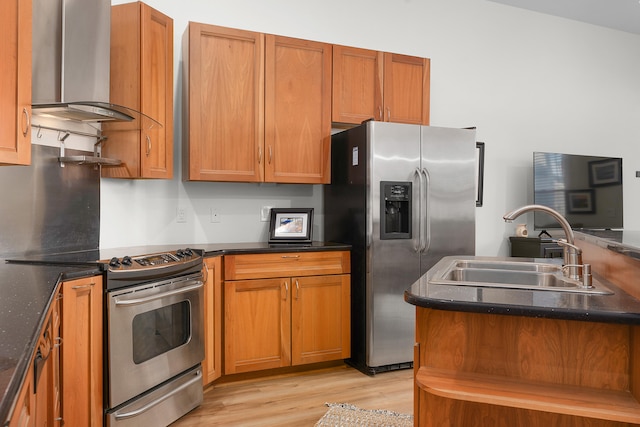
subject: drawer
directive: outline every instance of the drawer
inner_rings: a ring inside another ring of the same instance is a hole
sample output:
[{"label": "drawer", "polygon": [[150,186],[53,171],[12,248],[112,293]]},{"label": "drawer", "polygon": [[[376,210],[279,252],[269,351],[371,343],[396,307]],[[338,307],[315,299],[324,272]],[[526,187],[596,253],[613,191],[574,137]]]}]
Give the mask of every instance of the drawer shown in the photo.
[{"label": "drawer", "polygon": [[319,252],[301,252],[224,255],[224,280],[237,280],[284,277],[346,274],[350,274],[350,251],[321,251]]}]

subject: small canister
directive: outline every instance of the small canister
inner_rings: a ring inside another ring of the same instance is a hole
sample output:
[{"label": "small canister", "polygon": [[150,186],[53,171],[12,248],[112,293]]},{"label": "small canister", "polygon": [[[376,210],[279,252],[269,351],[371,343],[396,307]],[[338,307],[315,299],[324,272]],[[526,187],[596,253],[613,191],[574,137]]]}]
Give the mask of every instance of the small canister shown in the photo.
[{"label": "small canister", "polygon": [[527,237],[528,235],[527,225],[525,224],[518,224],[515,232],[517,237]]}]

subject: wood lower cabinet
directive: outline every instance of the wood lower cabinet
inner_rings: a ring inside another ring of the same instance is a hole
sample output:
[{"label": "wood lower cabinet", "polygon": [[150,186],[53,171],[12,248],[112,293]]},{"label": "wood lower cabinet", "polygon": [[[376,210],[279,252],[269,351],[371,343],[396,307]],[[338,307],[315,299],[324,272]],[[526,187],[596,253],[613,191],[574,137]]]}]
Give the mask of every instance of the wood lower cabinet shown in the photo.
[{"label": "wood lower cabinet", "polygon": [[202,365],[204,386],[219,378],[222,374],[222,282],[221,278],[222,270],[222,256],[217,257],[205,258],[205,282],[204,295],[205,301],[204,305],[205,315],[204,335],[205,347],[205,359]]},{"label": "wood lower cabinet", "polygon": [[111,6],[111,22],[110,99],[112,103],[136,109],[144,115],[140,118],[129,122],[103,123],[103,134],[108,137],[102,148],[102,156],[121,160],[123,165],[101,168],[102,177],[123,178],[150,178],[171,179],[173,174],[173,19],[141,2]]},{"label": "wood lower cabinet", "polygon": [[2,14],[0,14],[0,56],[0,117],[0,164],[27,165],[31,163],[31,115],[32,33],[32,0],[4,0],[2,7]]},{"label": "wood lower cabinet", "polygon": [[229,374],[349,358],[350,352],[350,252],[340,251],[326,252],[284,253],[225,256],[225,282],[224,289],[225,323],[224,345],[225,349],[225,374]]},{"label": "wood lower cabinet", "polygon": [[63,424],[67,426],[101,426],[103,419],[103,363],[102,279],[99,275],[70,281],[62,282],[61,355],[62,393],[62,414]]},{"label": "wood lower cabinet", "polygon": [[430,112],[430,59],[344,46],[333,45],[332,118],[333,122],[357,124],[370,119],[382,121],[428,125]]},{"label": "wood lower cabinet", "polygon": [[36,396],[34,392],[34,380],[33,375],[28,375],[23,384],[18,395],[15,408],[8,424],[9,427],[31,427],[36,425],[35,420],[36,416],[35,412],[36,408]]},{"label": "wood lower cabinet", "polygon": [[33,355],[30,361],[25,380],[18,395],[15,408],[9,422],[9,427],[54,426],[61,426],[61,405],[60,348],[60,302],[61,292],[55,292],[52,304],[46,317]]},{"label": "wood lower cabinet", "polygon": [[211,25],[191,22],[183,40],[184,89],[183,121],[184,137],[183,152],[185,180],[213,181],[304,183],[328,183],[330,178],[329,154],[331,126],[331,45]]}]

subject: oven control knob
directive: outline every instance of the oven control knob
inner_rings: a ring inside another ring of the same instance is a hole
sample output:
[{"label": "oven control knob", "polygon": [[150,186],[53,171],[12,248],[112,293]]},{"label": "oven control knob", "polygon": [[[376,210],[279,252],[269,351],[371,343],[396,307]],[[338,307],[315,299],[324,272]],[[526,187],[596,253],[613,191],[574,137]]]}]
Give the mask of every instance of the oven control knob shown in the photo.
[{"label": "oven control knob", "polygon": [[121,265],[119,259],[116,257],[114,257],[110,260],[109,265],[111,267],[119,267]]},{"label": "oven control knob", "polygon": [[121,263],[126,266],[131,266],[132,264],[132,260],[130,256],[124,256],[122,259]]},{"label": "oven control knob", "polygon": [[193,255],[193,251],[189,248],[185,248],[184,250],[184,254],[188,255],[186,256],[191,256]]},{"label": "oven control knob", "polygon": [[178,249],[176,252],[176,256],[179,258],[181,258],[185,256],[185,252],[181,249]]}]

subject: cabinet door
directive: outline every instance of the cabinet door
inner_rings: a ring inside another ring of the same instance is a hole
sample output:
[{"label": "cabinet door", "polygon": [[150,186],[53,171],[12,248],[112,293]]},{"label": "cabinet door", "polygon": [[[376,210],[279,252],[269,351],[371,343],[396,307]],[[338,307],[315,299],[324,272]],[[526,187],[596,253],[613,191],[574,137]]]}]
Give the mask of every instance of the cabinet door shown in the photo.
[{"label": "cabinet door", "polygon": [[222,348],[222,298],[221,265],[221,257],[205,258],[205,277],[206,279],[204,291],[205,303],[204,302],[205,318],[204,332],[205,334],[205,359],[203,363],[203,381],[205,385],[215,380],[221,376],[222,372],[221,358]]},{"label": "cabinet door", "polygon": [[142,132],[143,136],[141,153],[142,163],[142,176],[146,178],[173,178],[173,69],[174,65],[173,56],[173,20],[160,12],[140,2],[141,12],[141,69],[141,112],[162,124],[161,128],[150,123],[143,125]]},{"label": "cabinet door", "polygon": [[383,53],[377,51],[334,45],[333,49],[332,110],[332,122],[359,124],[368,119],[383,120],[383,96],[382,92],[383,62]]},{"label": "cabinet door", "polygon": [[31,163],[31,132],[30,119],[31,113],[32,33],[32,0],[4,0],[0,17],[0,59],[0,125],[0,164],[14,164],[27,165]]},{"label": "cabinet door", "polygon": [[350,358],[350,275],[333,275],[329,276],[297,277],[292,279],[292,364],[295,365]]},{"label": "cabinet door", "polygon": [[62,286],[62,328],[61,332],[62,342],[61,358],[62,366],[62,410],[63,424],[70,426],[97,426],[102,425],[103,370],[102,361],[102,278],[96,276],[64,282]]},{"label": "cabinet door", "polygon": [[185,165],[183,170],[189,180],[262,182],[264,177],[264,34],[190,22],[188,30],[188,45],[183,47],[186,87],[182,90],[187,99],[183,116],[186,136],[183,142]]},{"label": "cabinet door", "polygon": [[289,366],[291,362],[291,319],[290,302],[291,288],[290,279],[277,278],[269,279],[225,282],[225,374],[229,374]]},{"label": "cabinet door", "polygon": [[[118,159],[123,162],[122,166],[102,168],[102,176],[118,178],[171,178],[173,174],[173,20],[142,2],[111,6],[111,75],[110,96],[111,102],[136,109],[145,115],[139,119],[129,122],[107,123],[103,124],[103,130],[108,139],[103,148],[103,156]],[[153,120],[161,124],[159,127]]]},{"label": "cabinet door", "polygon": [[322,184],[330,182],[331,91],[331,64],[332,46],[328,44],[271,35],[266,35],[265,96],[265,182]]},{"label": "cabinet door", "polygon": [[62,296],[62,294],[59,290],[55,295],[53,303],[52,313],[53,345],[51,352],[53,375],[53,410],[53,426],[61,426],[61,401],[62,397],[61,392],[61,364],[60,360],[61,350],[61,322],[60,303]]},{"label": "cabinet door", "polygon": [[35,412],[36,426],[54,426],[54,371],[53,346],[54,342],[53,337],[53,330],[52,317],[50,314],[45,322],[37,344],[34,362],[33,364],[36,375],[35,390]]},{"label": "cabinet door", "polygon": [[27,375],[18,395],[15,408],[8,424],[9,427],[31,427],[36,425],[35,408],[35,396],[33,386],[33,375]]},{"label": "cabinet door", "polygon": [[384,121],[417,124],[429,125],[430,87],[430,59],[389,53],[384,53]]}]

